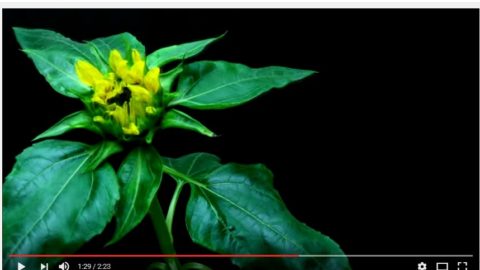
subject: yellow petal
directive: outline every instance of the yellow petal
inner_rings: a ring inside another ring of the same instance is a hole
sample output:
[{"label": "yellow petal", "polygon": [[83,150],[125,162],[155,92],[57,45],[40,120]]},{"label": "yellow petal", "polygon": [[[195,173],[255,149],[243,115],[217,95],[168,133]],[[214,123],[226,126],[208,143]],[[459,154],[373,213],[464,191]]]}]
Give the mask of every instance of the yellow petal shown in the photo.
[{"label": "yellow petal", "polygon": [[144,84],[147,89],[154,93],[158,93],[157,92],[160,88],[160,83],[159,81],[160,69],[157,67],[150,69],[147,73],[144,78]]},{"label": "yellow petal", "polygon": [[99,115],[95,116],[94,116],[93,120],[94,122],[103,123],[105,122],[105,119],[101,116],[97,116]]},{"label": "yellow petal", "polygon": [[142,59],[141,55],[139,51],[135,49],[132,49],[132,59],[134,64],[138,62],[142,61]]},{"label": "yellow petal", "polygon": [[123,132],[128,135],[139,135],[140,133],[140,132],[137,126],[133,123],[129,123],[129,125],[125,127],[122,127]]},{"label": "yellow petal", "polygon": [[108,100],[115,97],[115,96],[119,95],[123,93],[123,84],[120,83],[116,83],[114,87],[111,91],[106,94],[106,100]]},{"label": "yellow petal", "polygon": [[89,86],[91,86],[95,85],[95,82],[99,80],[103,80],[103,75],[98,69],[88,62],[83,60],[78,60],[75,64],[75,70],[77,75],[81,81]]},{"label": "yellow petal", "polygon": [[128,83],[133,84],[133,83],[137,84],[141,84],[144,76],[145,62],[140,60],[140,61],[135,62],[127,74],[127,77],[123,79]]},{"label": "yellow petal", "polygon": [[131,98],[129,103],[130,115],[130,121],[136,123],[138,118],[143,118],[145,115],[145,102],[141,100],[135,98]]},{"label": "yellow petal", "polygon": [[92,97],[92,101],[100,104],[105,105],[108,98],[108,93],[112,92],[113,84],[111,81],[104,79],[100,80],[96,80],[95,85],[93,87],[94,91],[94,95]]},{"label": "yellow petal", "polygon": [[146,113],[151,115],[155,114],[157,110],[152,106],[147,106],[145,109]]},{"label": "yellow petal", "polygon": [[133,99],[146,102],[147,103],[151,103],[152,99],[151,93],[146,89],[143,87],[136,85],[128,85],[128,87],[130,90],[132,95],[132,99]]},{"label": "yellow petal", "polygon": [[109,64],[111,68],[120,78],[124,79],[127,77],[128,69],[128,64],[127,60],[123,59],[123,58],[118,50],[115,49],[110,52],[109,59]]},{"label": "yellow petal", "polygon": [[111,81],[103,79],[102,80],[98,80],[95,82],[94,89],[95,93],[97,94],[97,93],[103,96],[104,96],[109,92],[111,92],[114,86],[114,85]]},{"label": "yellow petal", "polygon": [[97,95],[94,95],[91,100],[91,101],[102,105],[106,105],[106,103],[105,99]]},{"label": "yellow petal", "polygon": [[121,106],[115,105],[115,106],[114,110],[108,112],[114,119],[117,122],[122,126],[126,126],[128,123],[128,109],[126,103],[124,103],[123,106]]}]

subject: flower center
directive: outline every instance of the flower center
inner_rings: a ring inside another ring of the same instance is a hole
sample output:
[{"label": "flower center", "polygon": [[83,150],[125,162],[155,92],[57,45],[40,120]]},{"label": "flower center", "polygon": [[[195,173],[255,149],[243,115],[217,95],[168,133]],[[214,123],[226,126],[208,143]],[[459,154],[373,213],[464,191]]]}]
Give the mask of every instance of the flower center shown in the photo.
[{"label": "flower center", "polygon": [[94,121],[102,123],[112,128],[112,131],[118,136],[125,134],[128,135],[139,135],[144,130],[150,127],[155,121],[159,114],[161,105],[158,92],[160,91],[160,72],[159,68],[154,68],[147,70],[146,64],[139,51],[134,49],[131,51],[132,61],[131,66],[118,50],[111,50],[109,58],[109,72],[105,74],[88,62],[83,60],[78,60],[75,66],[77,75],[82,82],[91,87],[93,91],[91,102],[95,104],[93,108],[95,114]]},{"label": "flower center", "polygon": [[129,88],[127,87],[123,87],[122,89],[122,93],[119,94],[107,100],[107,103],[110,104],[116,104],[121,106],[122,105],[126,102],[128,103],[130,100],[132,96],[132,94]]}]

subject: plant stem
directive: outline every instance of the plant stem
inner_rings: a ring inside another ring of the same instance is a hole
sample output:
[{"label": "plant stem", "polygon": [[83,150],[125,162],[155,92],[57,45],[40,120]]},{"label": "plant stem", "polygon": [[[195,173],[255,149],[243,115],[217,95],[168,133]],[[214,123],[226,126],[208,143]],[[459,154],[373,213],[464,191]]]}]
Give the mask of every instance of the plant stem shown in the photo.
[{"label": "plant stem", "polygon": [[[173,246],[170,234],[168,230],[165,222],[165,218],[159,202],[157,197],[155,197],[151,205],[149,213],[153,223],[158,241],[159,241],[161,251],[165,254],[177,254]],[[174,270],[181,270],[181,264],[177,258],[165,258],[169,266],[169,269]]]},{"label": "plant stem", "polygon": [[179,198],[179,196],[185,183],[186,182],[180,181],[176,181],[177,183],[173,196],[171,200],[167,214],[166,221],[167,228],[170,234],[170,237],[173,243],[172,225],[177,203]]}]

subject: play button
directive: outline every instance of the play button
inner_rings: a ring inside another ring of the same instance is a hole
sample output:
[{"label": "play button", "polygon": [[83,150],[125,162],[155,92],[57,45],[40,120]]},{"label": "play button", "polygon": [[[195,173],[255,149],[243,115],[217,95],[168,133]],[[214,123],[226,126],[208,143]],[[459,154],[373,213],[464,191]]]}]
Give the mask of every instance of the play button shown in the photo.
[{"label": "play button", "polygon": [[25,266],[23,264],[19,263],[17,263],[17,270],[21,270],[25,268]]}]

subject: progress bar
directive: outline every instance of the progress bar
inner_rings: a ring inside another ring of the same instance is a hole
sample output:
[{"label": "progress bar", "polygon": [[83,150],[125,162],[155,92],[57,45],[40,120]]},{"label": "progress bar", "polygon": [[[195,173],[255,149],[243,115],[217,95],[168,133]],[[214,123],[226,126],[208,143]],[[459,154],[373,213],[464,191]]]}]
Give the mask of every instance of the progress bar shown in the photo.
[{"label": "progress bar", "polygon": [[355,258],[473,258],[473,254],[327,254],[252,254],[10,254],[9,258],[303,258],[307,257],[328,258],[342,257]]},{"label": "progress bar", "polygon": [[471,254],[358,254],[336,255],[332,255],[312,254],[306,255],[299,255],[299,257],[340,257],[363,258],[472,258],[475,257]]}]

